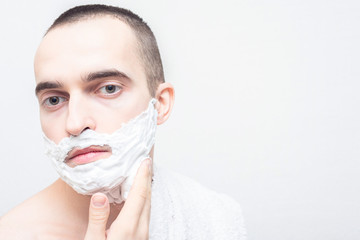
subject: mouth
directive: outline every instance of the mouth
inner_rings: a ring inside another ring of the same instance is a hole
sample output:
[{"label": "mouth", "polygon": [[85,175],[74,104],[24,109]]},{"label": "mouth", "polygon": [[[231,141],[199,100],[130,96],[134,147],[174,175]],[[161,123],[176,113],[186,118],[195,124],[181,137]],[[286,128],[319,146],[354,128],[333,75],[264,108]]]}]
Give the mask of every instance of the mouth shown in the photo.
[{"label": "mouth", "polygon": [[112,152],[110,147],[106,145],[104,146],[91,146],[83,149],[77,148],[72,149],[68,154],[65,160],[65,162],[68,166],[73,167],[90,163],[96,161],[100,159],[103,159],[111,156]]}]

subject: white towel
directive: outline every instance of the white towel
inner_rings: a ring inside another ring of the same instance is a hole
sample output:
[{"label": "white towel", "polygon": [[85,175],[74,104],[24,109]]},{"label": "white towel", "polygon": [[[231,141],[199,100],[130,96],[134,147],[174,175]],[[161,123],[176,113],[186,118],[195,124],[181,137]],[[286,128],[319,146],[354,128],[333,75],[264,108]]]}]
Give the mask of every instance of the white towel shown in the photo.
[{"label": "white towel", "polygon": [[239,204],[229,197],[223,194],[219,194],[204,187],[192,180],[188,178],[172,172],[167,171],[154,165],[154,179],[152,187],[151,213],[150,228],[150,240],[246,240],[246,235],[241,210]]}]

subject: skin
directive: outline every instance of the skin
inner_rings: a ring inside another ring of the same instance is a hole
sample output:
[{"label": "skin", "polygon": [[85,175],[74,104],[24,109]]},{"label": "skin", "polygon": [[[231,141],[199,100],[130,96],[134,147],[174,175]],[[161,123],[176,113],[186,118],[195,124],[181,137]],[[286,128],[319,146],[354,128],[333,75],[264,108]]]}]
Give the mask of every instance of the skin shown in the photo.
[{"label": "skin", "polygon": [[[45,135],[57,144],[62,139],[71,135],[77,136],[87,129],[91,129],[101,133],[111,133],[120,128],[122,123],[129,121],[146,109],[151,98],[147,85],[145,73],[136,44],[136,38],[130,27],[118,19],[106,15],[61,26],[52,30],[45,36],[36,53],[34,65],[36,82],[39,87],[37,95],[39,101],[41,125]],[[0,239],[102,239],[147,239],[150,213],[152,163],[148,160],[141,165],[128,198],[124,205],[109,205],[106,195],[98,194],[91,196],[80,195],[60,179],[11,211],[0,220]],[[158,88],[154,97],[158,100],[155,106],[158,112],[158,124],[165,122],[169,116],[174,102],[174,89],[170,83],[161,83]],[[105,151],[94,155],[98,157],[106,157],[111,153]],[[96,199],[104,203],[101,207],[96,201]],[[153,157],[153,148],[149,156]]]}]

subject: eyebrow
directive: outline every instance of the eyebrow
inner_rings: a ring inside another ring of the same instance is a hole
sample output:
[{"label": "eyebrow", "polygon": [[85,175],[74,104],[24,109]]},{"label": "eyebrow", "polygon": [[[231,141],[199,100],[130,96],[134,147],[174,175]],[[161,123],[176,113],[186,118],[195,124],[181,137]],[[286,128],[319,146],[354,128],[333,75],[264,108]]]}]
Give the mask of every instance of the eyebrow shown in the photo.
[{"label": "eyebrow", "polygon": [[53,82],[47,81],[46,82],[42,82],[38,84],[37,85],[35,89],[35,95],[38,95],[39,92],[44,90],[47,89],[52,89],[61,88],[63,85],[60,83],[56,81],[57,82]]},{"label": "eyebrow", "polygon": [[[107,70],[103,70],[89,73],[83,79],[83,81],[88,82],[105,78],[112,77],[123,78],[129,80],[131,80],[126,74],[115,69],[105,69]],[[50,81],[46,81],[38,84],[37,85],[35,89],[35,94],[37,95],[42,91],[48,89],[54,89],[64,87],[62,86],[64,85],[57,81],[56,82]]]},{"label": "eyebrow", "polygon": [[90,73],[84,78],[86,82],[88,82],[104,78],[111,77],[124,78],[130,80],[131,80],[126,74],[115,69],[106,69],[108,70],[104,70]]}]

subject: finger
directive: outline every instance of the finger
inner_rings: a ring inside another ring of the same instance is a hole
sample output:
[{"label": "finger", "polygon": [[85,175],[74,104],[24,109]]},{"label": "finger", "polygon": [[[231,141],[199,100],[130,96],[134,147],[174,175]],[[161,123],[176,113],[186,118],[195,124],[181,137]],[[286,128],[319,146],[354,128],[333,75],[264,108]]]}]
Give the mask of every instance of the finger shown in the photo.
[{"label": "finger", "polygon": [[110,209],[108,199],[105,194],[99,193],[97,193],[92,196],[90,203],[89,212],[89,219],[87,231],[85,236],[85,240],[104,240],[105,238],[106,225],[109,215]]},{"label": "finger", "polygon": [[150,221],[151,206],[151,202],[152,184],[153,170],[152,165],[152,161],[150,164],[151,168],[150,169],[150,174],[149,178],[150,178],[148,182],[148,189],[149,189],[145,204],[142,212],[142,216],[141,216],[139,225],[149,225]]},{"label": "finger", "polygon": [[134,182],[130,190],[129,195],[120,214],[113,224],[120,226],[125,222],[126,222],[128,226],[136,227],[138,224],[143,211],[147,201],[150,201],[151,193],[151,163],[150,159],[145,159],[142,163],[139,168],[135,177]]}]

